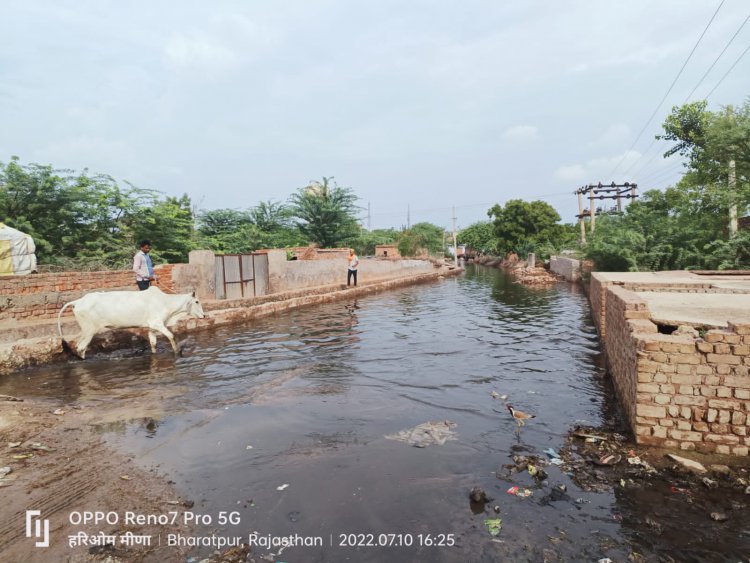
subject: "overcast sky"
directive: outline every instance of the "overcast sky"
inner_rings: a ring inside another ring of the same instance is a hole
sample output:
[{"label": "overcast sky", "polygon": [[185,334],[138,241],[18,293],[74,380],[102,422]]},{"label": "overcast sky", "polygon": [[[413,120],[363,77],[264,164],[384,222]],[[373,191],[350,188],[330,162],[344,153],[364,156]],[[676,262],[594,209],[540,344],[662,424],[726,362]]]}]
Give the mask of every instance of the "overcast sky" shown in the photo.
[{"label": "overcast sky", "polygon": [[[334,176],[339,184],[354,188],[364,208],[371,202],[372,228],[405,225],[407,203],[411,206],[411,223],[427,220],[449,227],[452,205],[456,205],[459,227],[485,218],[489,204],[514,198],[545,199],[569,222],[578,207],[572,191],[585,182],[637,180],[643,188],[663,187],[678,176],[679,164],[653,156],[660,142],[642,157],[672,105],[681,104],[750,11],[747,0],[726,0],[665,104],[631,152],[627,152],[676,75],[720,1],[708,1],[553,2],[336,0],[320,1],[65,1],[5,0],[0,21],[0,162],[18,154],[22,161],[100,172],[172,195],[187,193],[202,208],[247,208],[264,199],[285,200],[292,191],[324,176]],[[710,107],[740,103],[749,95],[750,53],[710,96]],[[750,42],[750,24],[739,35],[693,96],[705,97]],[[626,157],[613,178],[609,174]]]}]

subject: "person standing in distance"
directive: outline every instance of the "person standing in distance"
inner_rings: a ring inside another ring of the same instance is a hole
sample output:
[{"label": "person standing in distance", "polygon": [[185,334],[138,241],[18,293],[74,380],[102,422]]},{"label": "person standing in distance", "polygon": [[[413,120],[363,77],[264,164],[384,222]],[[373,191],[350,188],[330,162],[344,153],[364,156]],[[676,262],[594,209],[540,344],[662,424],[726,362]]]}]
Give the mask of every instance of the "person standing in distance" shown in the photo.
[{"label": "person standing in distance", "polygon": [[357,270],[359,263],[359,259],[352,248],[351,250],[350,248],[349,261],[347,280],[347,286],[350,286],[353,277],[355,288],[357,285]]},{"label": "person standing in distance", "polygon": [[153,267],[152,261],[149,255],[151,248],[151,241],[146,239],[139,243],[140,250],[135,254],[133,264],[133,270],[136,276],[136,283],[140,291],[146,290],[150,287],[151,281],[156,282],[157,280]]}]

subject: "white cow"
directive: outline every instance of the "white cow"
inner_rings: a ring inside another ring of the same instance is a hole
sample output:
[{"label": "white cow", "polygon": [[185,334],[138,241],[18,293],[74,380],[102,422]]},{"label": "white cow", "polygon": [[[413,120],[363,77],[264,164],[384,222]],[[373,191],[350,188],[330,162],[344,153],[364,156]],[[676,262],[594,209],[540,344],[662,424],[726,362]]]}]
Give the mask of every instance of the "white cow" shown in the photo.
[{"label": "white cow", "polygon": [[166,326],[188,316],[205,317],[200,301],[192,294],[165,294],[158,288],[153,286],[144,291],[119,291],[90,293],[63,306],[58,316],[58,331],[65,344],[61,327],[61,315],[68,306],[75,306],[74,315],[81,328],[81,334],[78,339],[76,352],[83,360],[88,345],[96,333],[105,328],[134,328],[143,327],[149,329],[149,340],[152,352],[156,351],[157,331],[168,338],[176,354],[178,351],[174,336]]}]

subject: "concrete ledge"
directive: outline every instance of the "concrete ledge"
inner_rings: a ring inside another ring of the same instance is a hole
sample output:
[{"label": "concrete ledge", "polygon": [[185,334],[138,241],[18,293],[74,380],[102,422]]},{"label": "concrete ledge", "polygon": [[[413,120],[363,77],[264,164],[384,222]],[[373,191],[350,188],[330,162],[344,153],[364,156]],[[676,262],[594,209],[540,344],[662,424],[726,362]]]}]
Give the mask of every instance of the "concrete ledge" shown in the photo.
[{"label": "concrete ledge", "polygon": [[[370,281],[357,287],[348,288],[339,284],[286,292],[249,299],[207,302],[204,309],[207,314],[205,319],[186,319],[169,328],[176,334],[181,335],[218,326],[236,324],[300,307],[339,300],[361,297],[409,285],[433,282],[450,275],[457,275],[464,270],[441,268],[431,272],[377,281]],[[7,334],[4,344],[0,344],[0,374],[11,373],[22,368],[69,360],[71,356],[63,350],[62,340],[57,336],[56,321],[47,321],[11,328],[0,334]],[[94,352],[107,352],[136,346],[147,347],[147,331],[143,329],[123,329],[125,330],[101,332],[92,342],[88,350]],[[63,331],[69,343],[75,343],[71,336],[79,331],[74,320],[64,322]]]}]

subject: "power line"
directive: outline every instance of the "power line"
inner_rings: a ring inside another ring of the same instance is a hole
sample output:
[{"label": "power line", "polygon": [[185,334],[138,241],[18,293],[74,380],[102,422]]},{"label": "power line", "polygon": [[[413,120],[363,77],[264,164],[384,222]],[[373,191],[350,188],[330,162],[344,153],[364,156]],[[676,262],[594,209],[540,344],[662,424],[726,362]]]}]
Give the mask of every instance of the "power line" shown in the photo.
[{"label": "power line", "polygon": [[611,178],[630,152],[631,152],[640,139],[642,135],[657,113],[672,90],[697,48],[721,8],[726,0],[722,0],[698,39],[666,92],[640,131],[635,140],[609,175]]},{"label": "power line", "polygon": [[735,67],[750,49],[750,44],[745,50],[744,50],[733,64],[709,93],[705,98],[708,99]]},{"label": "power line", "polygon": [[[704,81],[733,42],[750,19],[750,13],[731,37],[724,47],[701,77],[688,95],[683,99],[683,104],[687,103],[688,101]],[[659,154],[657,151],[645,164],[638,166],[643,157],[648,154],[658,139],[655,137],[644,153],[623,173],[627,176],[634,168],[642,170],[646,169],[648,166]],[[726,74],[729,73],[739,61],[738,59]],[[716,89],[721,82],[721,80],[714,88],[711,93]],[[740,60],[747,51],[747,50],[740,56]]]},{"label": "power line", "polygon": [[[642,173],[646,170],[648,170],[648,166],[662,153],[658,152],[655,152],[649,159],[649,160],[642,164],[637,168],[636,167],[636,172],[634,175],[639,174],[637,173]],[[654,139],[654,143],[655,143],[657,139]],[[646,154],[645,152],[644,155]]]},{"label": "power line", "polygon": [[638,178],[640,182],[650,179],[663,173],[667,171],[676,170],[680,168],[683,164],[683,162],[678,160],[666,165],[667,166],[663,168],[657,168],[652,170],[647,174],[642,175]]},{"label": "power line", "polygon": [[675,174],[679,173],[682,165],[681,162],[666,169],[657,171],[649,175],[644,178],[639,179],[640,185],[651,184],[659,183]]},{"label": "power line", "polygon": [[[421,214],[445,211],[451,211],[454,206],[447,206],[425,209],[410,209],[410,214]],[[490,202],[474,203],[455,206],[455,209],[466,209],[480,207],[490,207],[498,203],[498,200]],[[557,192],[547,194],[533,195],[528,197],[540,198],[544,198],[560,196],[568,196],[570,192]],[[402,215],[403,211],[389,211],[384,212],[372,213],[371,216],[374,217]]]},{"label": "power line", "polygon": [[740,32],[744,27],[750,18],[750,14],[749,14],[715,59],[689,94],[688,94],[682,104],[688,103],[687,102],[702,83],[729,47]]},{"label": "power line", "polygon": [[[704,81],[730,46],[750,19],[750,14],[749,14],[732,36],[721,51],[698,81],[690,92],[683,101],[683,104],[687,103],[688,101]],[[636,167],[644,156],[650,152],[657,140],[656,136],[644,153],[630,165],[630,167],[622,174],[626,176]],[[654,159],[658,153],[657,153],[639,168],[642,170],[648,166]]]}]

